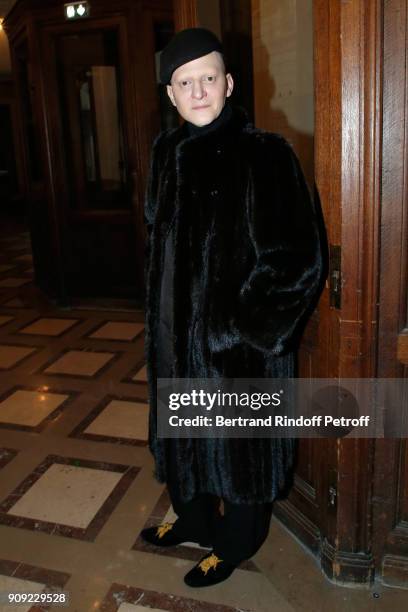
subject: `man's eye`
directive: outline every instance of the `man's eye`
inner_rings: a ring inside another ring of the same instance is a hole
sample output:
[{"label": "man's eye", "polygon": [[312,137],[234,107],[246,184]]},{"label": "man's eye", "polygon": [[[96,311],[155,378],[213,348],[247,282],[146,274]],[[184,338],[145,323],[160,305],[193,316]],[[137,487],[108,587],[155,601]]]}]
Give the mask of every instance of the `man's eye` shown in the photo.
[{"label": "man's eye", "polygon": [[189,85],[190,81],[186,80],[185,80],[181,82],[181,86],[183,87],[187,87]]},{"label": "man's eye", "polygon": [[208,82],[214,82],[215,80],[215,76],[209,75],[206,78],[205,76],[205,80]]}]

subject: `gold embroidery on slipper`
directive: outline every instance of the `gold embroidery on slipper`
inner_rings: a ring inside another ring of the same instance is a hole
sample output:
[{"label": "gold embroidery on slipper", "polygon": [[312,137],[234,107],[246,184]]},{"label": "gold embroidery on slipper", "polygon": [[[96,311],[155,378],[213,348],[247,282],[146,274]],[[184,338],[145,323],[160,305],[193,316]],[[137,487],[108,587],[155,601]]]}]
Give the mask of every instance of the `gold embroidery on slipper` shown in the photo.
[{"label": "gold embroidery on slipper", "polygon": [[200,569],[204,572],[204,575],[206,575],[209,569],[212,568],[215,570],[217,566],[222,560],[217,557],[213,552],[210,556],[203,559],[199,565]]},{"label": "gold embroidery on slipper", "polygon": [[173,528],[173,524],[171,523],[163,523],[165,524],[161,525],[157,528],[156,535],[160,538],[162,538],[165,534],[166,533]]}]

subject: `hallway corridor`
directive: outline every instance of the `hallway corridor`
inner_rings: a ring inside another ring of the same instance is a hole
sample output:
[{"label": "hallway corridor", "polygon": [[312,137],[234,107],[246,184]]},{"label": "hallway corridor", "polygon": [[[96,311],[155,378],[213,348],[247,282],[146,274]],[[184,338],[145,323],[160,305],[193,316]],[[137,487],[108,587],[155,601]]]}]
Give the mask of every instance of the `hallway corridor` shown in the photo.
[{"label": "hallway corridor", "polygon": [[[315,559],[273,518],[268,540],[256,556],[235,572],[229,581],[208,589],[194,590],[184,585],[183,576],[203,553],[197,545],[185,545],[161,551],[142,543],[138,533],[145,527],[173,517],[166,489],[152,478],[153,462],[147,446],[147,392],[143,353],[143,311],[75,309],[56,309],[34,286],[29,234],[22,226],[13,234],[4,226],[0,238],[0,592],[11,591],[40,592],[45,587],[69,591],[70,604],[62,609],[84,612],[92,610],[130,612],[162,611],[177,612],[264,612],[369,610],[407,610],[407,592],[378,585],[370,589],[337,587],[323,577]],[[2,603],[0,610],[37,611],[54,608],[25,605],[13,606]]]}]

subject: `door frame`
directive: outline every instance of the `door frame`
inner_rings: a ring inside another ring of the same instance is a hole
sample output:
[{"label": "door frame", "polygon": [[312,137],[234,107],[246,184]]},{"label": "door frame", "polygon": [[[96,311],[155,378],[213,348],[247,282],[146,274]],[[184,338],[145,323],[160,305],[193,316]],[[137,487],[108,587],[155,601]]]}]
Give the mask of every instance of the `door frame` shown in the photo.
[{"label": "door frame", "polygon": [[[66,155],[64,150],[65,140],[62,123],[59,86],[57,75],[56,55],[55,50],[56,38],[67,33],[66,23],[52,23],[42,24],[39,31],[41,49],[40,54],[43,59],[42,70],[42,77],[44,81],[44,90],[48,92],[47,98],[43,100],[49,137],[47,141],[49,155],[53,165],[53,180],[54,192],[58,194],[58,205],[54,203],[58,214],[61,231],[64,277],[68,280],[74,271],[70,259],[70,251],[67,246],[76,225],[96,224],[113,222],[126,226],[136,224],[139,212],[137,198],[131,197],[130,208],[118,210],[74,210],[70,208],[70,197],[65,187],[70,183],[65,161]],[[70,24],[70,32],[76,33],[116,29],[118,33],[118,50],[122,74],[129,74],[128,38],[128,23],[125,15],[107,15],[87,21],[79,21]],[[125,145],[127,149],[128,171],[130,177],[135,171],[137,161],[142,155],[137,138],[134,137],[134,123],[136,114],[133,109],[130,85],[122,75],[120,83]],[[136,264],[136,275],[139,287],[143,287],[143,269]],[[135,262],[139,262],[140,258],[136,252],[131,254]],[[67,285],[67,296],[71,299],[71,288]],[[128,146],[131,141],[135,143],[133,150]]]}]

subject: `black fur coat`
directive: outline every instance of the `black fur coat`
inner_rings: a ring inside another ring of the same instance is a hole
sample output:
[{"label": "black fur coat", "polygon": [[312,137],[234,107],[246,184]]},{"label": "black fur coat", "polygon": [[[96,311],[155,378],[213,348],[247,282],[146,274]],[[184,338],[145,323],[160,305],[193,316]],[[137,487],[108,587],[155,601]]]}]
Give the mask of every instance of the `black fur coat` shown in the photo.
[{"label": "black fur coat", "polygon": [[[149,445],[155,461],[155,476],[161,483],[168,480],[168,440],[156,436],[156,379],[161,374],[157,370],[157,331],[165,239],[171,227],[175,237],[174,260],[174,378],[235,377],[295,377],[296,349],[303,327],[318,298],[322,273],[322,254],[316,213],[297,158],[292,148],[282,136],[254,128],[241,110],[235,109],[231,118],[215,130],[189,137],[186,125],[160,133],[154,144],[145,208],[148,237],[146,252],[146,309],[145,346],[150,404]],[[220,439],[178,439],[175,452],[177,464],[179,495],[186,501],[203,492],[210,492],[235,503],[271,502],[283,487],[294,458],[294,439]]]}]

